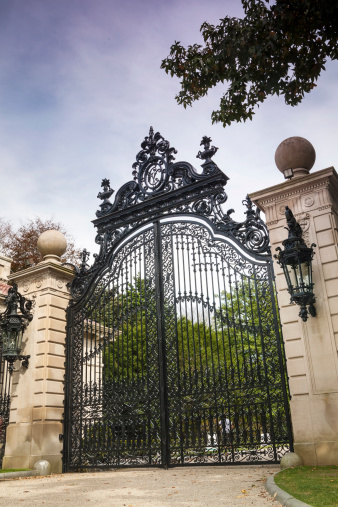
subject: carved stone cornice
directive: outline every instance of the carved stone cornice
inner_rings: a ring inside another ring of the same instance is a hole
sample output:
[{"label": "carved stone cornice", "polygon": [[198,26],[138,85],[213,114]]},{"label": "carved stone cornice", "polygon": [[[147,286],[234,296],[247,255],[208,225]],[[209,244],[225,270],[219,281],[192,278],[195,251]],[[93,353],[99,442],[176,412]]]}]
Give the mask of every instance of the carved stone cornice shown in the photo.
[{"label": "carved stone cornice", "polygon": [[71,269],[60,264],[50,261],[44,261],[36,265],[28,268],[19,272],[14,273],[9,277],[9,281],[15,281],[18,285],[20,291],[24,294],[31,294],[46,289],[51,289],[55,291],[68,292],[67,284],[73,280],[74,276],[74,271]]},{"label": "carved stone cornice", "polygon": [[[330,193],[333,196],[338,194],[338,176],[333,166],[325,169],[318,171],[300,178],[289,180],[277,185],[250,194],[250,198],[260,210],[264,211],[271,206],[282,201],[286,201],[304,194],[312,193],[326,188]],[[317,201],[317,208],[330,204],[329,202],[325,203]]]}]

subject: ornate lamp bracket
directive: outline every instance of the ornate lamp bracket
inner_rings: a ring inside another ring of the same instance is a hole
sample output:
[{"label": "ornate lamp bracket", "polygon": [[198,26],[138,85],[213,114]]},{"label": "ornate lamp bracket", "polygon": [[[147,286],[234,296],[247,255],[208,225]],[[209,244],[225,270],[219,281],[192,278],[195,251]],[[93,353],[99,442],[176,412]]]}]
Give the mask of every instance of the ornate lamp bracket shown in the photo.
[{"label": "ornate lamp bracket", "polygon": [[301,226],[296,220],[291,210],[286,205],[285,214],[287,222],[288,238],[282,242],[284,250],[279,247],[275,250],[279,253],[273,257],[277,259],[277,262],[283,269],[287,284],[287,289],[290,295],[291,303],[295,303],[300,306],[300,310],[299,315],[305,323],[307,320],[309,312],[312,317],[316,317],[315,300],[315,296],[313,292],[312,265],[312,261],[314,254],[313,248],[317,245],[312,244],[311,247],[307,247],[302,236],[303,232]]},{"label": "ornate lamp bracket", "polygon": [[8,291],[8,294],[5,300],[6,310],[0,316],[1,343],[2,355],[8,364],[8,370],[11,375],[14,370],[14,362],[18,360],[22,361],[22,365],[26,368],[28,367],[30,355],[21,355],[22,341],[23,334],[33,317],[31,311],[32,305],[32,301],[28,300],[19,293],[17,285],[15,281]]}]

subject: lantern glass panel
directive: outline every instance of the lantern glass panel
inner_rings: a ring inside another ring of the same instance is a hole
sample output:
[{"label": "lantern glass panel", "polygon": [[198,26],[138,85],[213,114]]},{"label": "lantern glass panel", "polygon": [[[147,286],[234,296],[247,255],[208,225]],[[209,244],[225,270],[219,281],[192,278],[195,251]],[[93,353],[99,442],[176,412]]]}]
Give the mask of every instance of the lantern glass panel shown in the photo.
[{"label": "lantern glass panel", "polygon": [[311,261],[306,261],[301,264],[301,267],[303,275],[303,280],[306,287],[310,289],[312,288],[312,270]]},{"label": "lantern glass panel", "polygon": [[3,348],[2,352],[4,356],[12,356],[19,355],[22,347],[23,329],[21,322],[16,318],[15,321],[9,324],[3,331]]},{"label": "lantern glass panel", "polygon": [[283,264],[283,269],[287,284],[288,289],[289,293],[291,289],[292,292],[292,288],[291,271],[291,266],[287,265],[288,264]]},{"label": "lantern glass panel", "polygon": [[296,264],[289,266],[289,272],[290,280],[294,289],[294,290],[301,291],[305,289],[311,288],[311,264],[307,261],[305,262],[300,262]]},{"label": "lantern glass panel", "polygon": [[9,328],[4,334],[3,351],[3,355],[17,355],[18,344],[20,332],[18,329]]},{"label": "lantern glass panel", "polygon": [[17,346],[17,353],[20,354],[21,352],[22,346],[22,342],[23,338],[24,328],[21,328],[19,332],[18,331]]},{"label": "lantern glass panel", "polygon": [[290,280],[292,287],[293,291],[298,289],[299,285],[299,281],[300,275],[299,270],[299,266],[298,264],[294,264],[289,266],[288,265],[289,271]]}]

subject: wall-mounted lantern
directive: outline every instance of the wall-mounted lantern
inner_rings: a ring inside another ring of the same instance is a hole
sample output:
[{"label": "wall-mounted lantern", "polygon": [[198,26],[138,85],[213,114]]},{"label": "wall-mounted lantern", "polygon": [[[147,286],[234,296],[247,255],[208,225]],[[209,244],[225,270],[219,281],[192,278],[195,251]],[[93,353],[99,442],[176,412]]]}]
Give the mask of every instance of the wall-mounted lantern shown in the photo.
[{"label": "wall-mounted lantern", "polygon": [[[28,300],[18,292],[17,284],[13,282],[13,286],[8,290],[8,294],[5,300],[6,309],[4,313],[0,314],[0,323],[2,356],[8,363],[8,369],[11,374],[14,369],[14,362],[17,360],[21,360],[24,367],[28,368],[29,359],[30,355],[21,355],[23,333],[26,328],[33,317],[30,311],[32,307],[32,301]],[[19,309],[21,313],[17,313]]]},{"label": "wall-mounted lantern", "polygon": [[316,245],[312,243],[311,247],[307,247],[302,236],[302,231],[301,227],[294,217],[292,211],[286,206],[285,214],[287,221],[289,236],[282,243],[284,250],[279,247],[275,250],[279,251],[278,255],[274,255],[278,263],[283,269],[287,284],[288,291],[291,297],[291,302],[295,302],[300,308],[299,315],[305,323],[308,317],[308,313],[314,317],[316,316],[315,301],[315,297],[313,291],[314,284],[312,280],[312,261],[314,253],[313,249]]}]

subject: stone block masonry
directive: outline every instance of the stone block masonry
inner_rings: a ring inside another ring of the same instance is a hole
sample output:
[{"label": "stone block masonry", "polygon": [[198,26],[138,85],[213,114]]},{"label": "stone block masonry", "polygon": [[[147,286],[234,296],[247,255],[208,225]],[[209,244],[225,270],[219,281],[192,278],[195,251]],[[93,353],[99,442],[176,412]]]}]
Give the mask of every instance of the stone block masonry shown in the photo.
[{"label": "stone block masonry", "polygon": [[303,458],[304,464],[313,465],[338,464],[338,266],[337,234],[338,214],[338,176],[333,167],[292,179],[281,184],[250,194],[251,199],[265,214],[270,236],[272,254],[287,236],[285,214],[285,205],[290,208],[303,230],[303,236],[307,245],[316,244],[313,266],[313,276],[317,315],[304,323],[298,316],[299,307],[290,304],[290,297],[287,290],[284,274],[278,264],[274,264],[283,335],[284,340],[291,397],[291,413],[294,436],[295,451]]},{"label": "stone block masonry", "polygon": [[63,433],[64,392],[63,388],[65,356],[64,352],[66,317],[65,313],[69,300],[67,285],[73,278],[73,270],[63,266],[56,256],[50,257],[37,265],[10,276],[10,280],[15,280],[21,293],[33,301],[33,309],[34,317],[24,334],[22,354],[30,354],[29,366],[27,370],[21,367],[13,372],[12,395],[10,421],[7,432],[5,455],[3,461],[3,468],[27,467],[32,469],[35,462],[43,458],[51,463],[52,472],[59,474],[62,470],[62,443],[58,436]]}]

